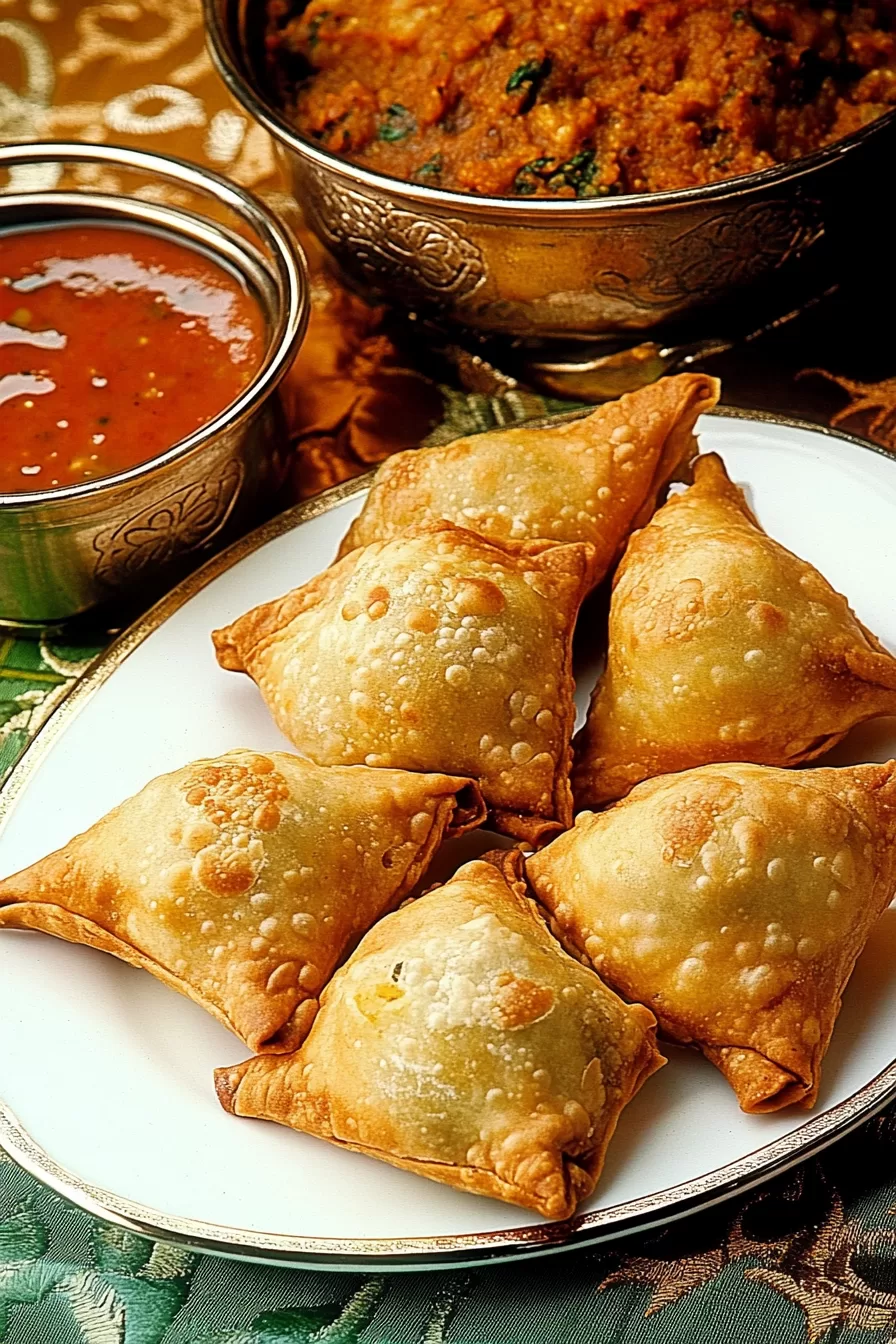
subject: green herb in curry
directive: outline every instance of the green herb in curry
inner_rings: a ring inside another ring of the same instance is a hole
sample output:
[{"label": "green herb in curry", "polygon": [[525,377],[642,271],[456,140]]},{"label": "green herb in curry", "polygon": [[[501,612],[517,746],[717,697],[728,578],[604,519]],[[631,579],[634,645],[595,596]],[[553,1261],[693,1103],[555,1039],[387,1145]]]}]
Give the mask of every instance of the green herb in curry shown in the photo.
[{"label": "green herb in curry", "polygon": [[392,142],[399,141],[414,133],[417,128],[416,118],[410,110],[400,103],[393,103],[387,109],[385,120],[380,124],[377,134],[378,140]]},{"label": "green herb in curry", "polygon": [[558,162],[548,157],[543,157],[531,161],[518,170],[513,183],[513,193],[520,195],[533,195],[549,178],[554,170],[548,167]]},{"label": "green herb in curry", "polygon": [[592,185],[597,169],[595,151],[590,149],[581,151],[562,164],[555,175],[557,185],[565,184],[573,188],[578,198],[597,194],[597,189]]},{"label": "green herb in curry", "polygon": [[518,114],[529,111],[536,99],[542,84],[551,71],[551,61],[548,56],[539,61],[532,60],[522,63],[515,69],[506,82],[505,91],[508,95],[523,89],[523,96],[517,109]]},{"label": "green herb in curry", "polygon": [[440,175],[443,167],[442,157],[440,153],[436,153],[428,160],[414,170],[414,177],[419,180],[426,180]]},{"label": "green herb in curry", "polygon": [[325,10],[320,12],[312,18],[309,24],[307,42],[309,50],[313,50],[319,40],[319,35],[320,29],[325,20],[330,17],[330,11]]},{"label": "green herb in curry", "polygon": [[514,193],[520,195],[534,195],[542,188],[555,193],[565,187],[572,188],[578,198],[586,198],[611,194],[611,188],[594,183],[598,168],[595,150],[589,149],[580,151],[565,161],[544,157],[533,160],[523,166],[516,174],[513,185]]}]

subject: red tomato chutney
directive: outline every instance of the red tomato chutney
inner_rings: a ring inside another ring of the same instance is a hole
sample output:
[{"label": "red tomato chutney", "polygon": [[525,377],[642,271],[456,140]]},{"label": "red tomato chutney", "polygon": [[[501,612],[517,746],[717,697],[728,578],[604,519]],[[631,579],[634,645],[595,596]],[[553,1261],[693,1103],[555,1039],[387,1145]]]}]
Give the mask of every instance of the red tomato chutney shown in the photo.
[{"label": "red tomato chutney", "polygon": [[112,474],[150,460],[210,421],[236,399],[260,368],[267,343],[262,309],[240,278],[200,251],[155,232],[101,225],[51,226],[0,234],[0,493],[68,486]]}]

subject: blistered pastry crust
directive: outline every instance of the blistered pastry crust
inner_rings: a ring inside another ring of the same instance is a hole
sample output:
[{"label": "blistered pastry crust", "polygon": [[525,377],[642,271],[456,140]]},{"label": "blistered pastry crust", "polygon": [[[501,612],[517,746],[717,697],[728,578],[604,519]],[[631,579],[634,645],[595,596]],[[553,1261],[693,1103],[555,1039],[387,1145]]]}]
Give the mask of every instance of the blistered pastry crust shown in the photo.
[{"label": "blistered pastry crust", "polygon": [[340,557],[357,547],[393,538],[411,526],[446,519],[499,542],[544,539],[561,542],[586,541],[594,546],[590,581],[598,584],[616,558],[631,530],[647,521],[669,479],[697,450],[692,431],[699,415],[714,406],[719,396],[719,381],[701,374],[685,374],[661,380],[599,407],[586,417],[549,428],[513,428],[491,431],[429,449],[416,449],[392,455],[380,466],[362,510],[343,541]]},{"label": "blistered pastry crust", "polygon": [[538,898],[551,913],[555,932],[624,997],[650,1006],[670,1039],[698,1047],[725,1075],[746,1112],[772,1111],[797,1102],[809,1108],[817,1097],[821,1068],[848,979],[873,926],[896,890],[896,761],[888,764],[796,772],[748,764],[713,765],[647,781],[604,813],[580,813],[574,828],[527,862],[527,876]]},{"label": "blistered pastry crust", "polygon": [[235,751],[214,760],[201,761],[157,779],[64,848],[0,883],[0,927],[36,929],[110,952],[191,997],[256,1050],[293,1049],[310,1027],[320,990],[343,955],[378,917],[398,904],[424,872],[443,837],[475,826],[485,818],[478,788],[467,779],[356,768],[325,770],[287,754]]},{"label": "blistered pastry crust", "polygon": [[856,618],[845,599],[813,567],[767,536],[755,520],[740,489],[730,481],[720,458],[711,453],[696,459],[693,486],[671,499],[631,541],[616,573],[610,609],[608,668],[595,690],[586,726],[578,736],[573,780],[577,807],[596,807],[621,796],[642,779],[715,761],[742,760],[781,767],[812,760],[838,742],[852,726],[878,715],[896,713],[896,660]]},{"label": "blistered pastry crust", "polygon": [[574,714],[571,652],[574,621],[588,582],[592,549],[585,544],[555,545],[549,542],[495,544],[470,531],[442,522],[356,550],[300,589],[253,610],[213,636],[219,662],[227,669],[245,671],[255,680],[278,726],[300,751],[321,765],[361,764],[415,770],[448,770],[478,779],[496,828],[534,844],[571,823],[572,805],[569,775]]},{"label": "blistered pastry crust", "polygon": [[643,1007],[625,1005],[588,970],[565,955],[524,893],[519,852],[510,856],[467,864],[451,881],[383,920],[370,932],[324,992],[317,1021],[299,1053],[275,1059],[261,1056],[215,1074],[220,1102],[233,1114],[270,1119],[451,1185],[516,1203],[552,1218],[569,1217],[598,1180],[607,1147],[623,1108],[650,1074],[664,1062],[655,1047],[655,1018]]}]

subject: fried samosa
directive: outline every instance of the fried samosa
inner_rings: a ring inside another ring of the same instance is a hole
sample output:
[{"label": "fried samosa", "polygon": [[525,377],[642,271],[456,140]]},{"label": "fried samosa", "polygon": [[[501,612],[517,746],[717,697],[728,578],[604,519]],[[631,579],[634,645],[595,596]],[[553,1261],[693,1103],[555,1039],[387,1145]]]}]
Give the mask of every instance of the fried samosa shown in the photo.
[{"label": "fried samosa", "polygon": [[253,677],[280,729],[303,754],[322,765],[363,763],[369,766],[448,771],[479,779],[496,828],[531,842],[571,824],[570,741],[574,717],[571,645],[576,613],[587,586],[591,547],[540,542],[497,545],[470,531],[443,522],[357,550],[287,596],[258,607],[213,636],[220,665]]},{"label": "fried samosa", "polygon": [[577,807],[593,808],[625,795],[639,780],[716,761],[746,761],[787,767],[811,760],[838,742],[853,726],[872,717],[896,713],[896,660],[856,618],[847,603],[815,569],[766,535],[750,511],[741,490],[729,480],[721,459],[712,453],[696,459],[693,486],[671,499],[631,541],[615,576],[609,619],[609,645],[606,671],[595,690],[586,726],[577,738],[574,786]]},{"label": "fried samosa", "polygon": [[748,764],[716,764],[648,781],[603,813],[580,813],[573,828],[527,862],[528,880],[566,943],[587,958],[604,980],[626,998],[650,1006],[668,1038],[696,1047],[724,1073],[745,1112],[769,1112],[796,1103],[809,1108],[817,1097],[821,1067],[851,972],[876,920],[892,899],[896,883],[896,761],[889,764],[793,771]]},{"label": "fried samosa", "polygon": [[288,1050],[302,1041],[317,1008],[317,995],[343,955],[382,914],[395,907],[421,876],[443,837],[477,826],[485,816],[477,785],[460,778],[360,768],[324,769],[287,754],[234,751],[157,778],[61,850],[0,883],[0,928],[36,929],[102,950],[144,969],[199,1003],[254,1050]]},{"label": "fried samosa", "polygon": [[322,994],[320,1013],[301,1051],[281,1058],[259,1057],[215,1073],[223,1107],[237,1115],[269,1119],[464,1190],[496,1197],[554,1218],[569,1217],[594,1188],[621,1111],[651,1073],[664,1063],[655,1046],[655,1019],[644,1007],[626,1005],[590,971],[565,954],[549,933],[520,881],[521,854],[501,855],[502,870],[483,859],[467,864],[447,883],[379,922]]},{"label": "fried samosa", "polygon": [[715,406],[719,393],[719,381],[699,373],[669,377],[603,405],[585,417],[552,428],[513,428],[491,431],[432,448],[395,453],[379,467],[363,509],[343,541],[340,556],[359,546],[392,538],[413,525],[447,519],[496,541],[546,539],[563,542],[586,541],[595,547],[590,581],[598,583],[616,558],[631,530],[644,524],[654,510],[659,495],[677,469],[697,451],[692,429],[699,415]]}]

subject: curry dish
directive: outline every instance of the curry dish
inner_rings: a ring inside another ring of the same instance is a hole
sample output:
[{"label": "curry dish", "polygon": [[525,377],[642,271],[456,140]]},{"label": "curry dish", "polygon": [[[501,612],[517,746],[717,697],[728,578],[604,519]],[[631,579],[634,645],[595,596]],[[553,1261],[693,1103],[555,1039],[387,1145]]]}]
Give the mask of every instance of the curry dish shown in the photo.
[{"label": "curry dish", "polygon": [[467,0],[461,5],[394,0],[313,0],[299,13],[293,0],[269,0],[268,48],[272,74],[300,132],[330,151],[393,177],[483,195],[589,197],[690,187],[776,165],[848,136],[896,103],[896,1],[722,0],[519,0],[511,7],[489,0]]}]

